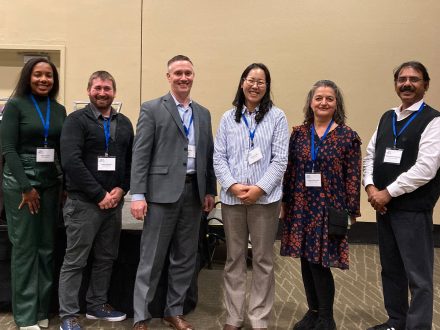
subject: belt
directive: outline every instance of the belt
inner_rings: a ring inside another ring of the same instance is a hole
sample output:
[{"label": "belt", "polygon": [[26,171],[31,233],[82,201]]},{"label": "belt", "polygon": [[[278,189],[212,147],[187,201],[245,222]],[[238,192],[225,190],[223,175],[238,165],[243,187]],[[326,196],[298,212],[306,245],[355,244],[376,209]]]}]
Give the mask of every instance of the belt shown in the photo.
[{"label": "belt", "polygon": [[193,174],[186,174],[185,179],[185,183],[189,183],[195,181],[197,178],[196,173],[191,173]]}]

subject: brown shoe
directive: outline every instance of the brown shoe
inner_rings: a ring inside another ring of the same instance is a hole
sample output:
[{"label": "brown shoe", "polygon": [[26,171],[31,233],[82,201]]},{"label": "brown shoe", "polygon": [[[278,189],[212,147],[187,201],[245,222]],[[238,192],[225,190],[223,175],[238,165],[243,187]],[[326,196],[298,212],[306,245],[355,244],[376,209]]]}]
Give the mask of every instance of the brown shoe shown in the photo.
[{"label": "brown shoe", "polygon": [[241,328],[242,327],[238,327],[227,324],[225,324],[223,328],[223,330],[240,330]]},{"label": "brown shoe", "polygon": [[148,330],[148,329],[147,325],[145,321],[138,321],[140,322],[136,322],[133,327],[133,330]]},{"label": "brown shoe", "polygon": [[176,330],[194,330],[193,326],[184,319],[183,316],[179,315],[177,316],[168,316],[163,318],[163,323],[175,329]]}]

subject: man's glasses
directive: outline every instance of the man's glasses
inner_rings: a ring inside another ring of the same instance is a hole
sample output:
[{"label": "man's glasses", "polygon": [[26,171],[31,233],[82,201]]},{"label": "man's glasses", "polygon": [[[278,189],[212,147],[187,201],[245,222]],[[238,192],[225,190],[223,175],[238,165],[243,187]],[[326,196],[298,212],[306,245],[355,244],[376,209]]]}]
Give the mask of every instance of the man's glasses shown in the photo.
[{"label": "man's glasses", "polygon": [[422,80],[421,78],[413,76],[409,76],[411,77],[398,77],[396,81],[400,84],[406,83],[406,82],[408,79],[410,83],[417,83]]}]

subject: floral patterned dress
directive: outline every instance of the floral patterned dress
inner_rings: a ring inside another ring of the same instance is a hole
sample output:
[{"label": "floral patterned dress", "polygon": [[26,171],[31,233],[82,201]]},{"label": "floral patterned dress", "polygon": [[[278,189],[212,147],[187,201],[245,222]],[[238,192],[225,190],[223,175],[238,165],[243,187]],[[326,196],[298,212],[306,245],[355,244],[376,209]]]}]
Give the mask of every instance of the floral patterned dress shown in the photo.
[{"label": "floral patterned dress", "polygon": [[[315,172],[320,171],[322,187],[305,187],[305,173],[312,172],[310,124],[294,127],[290,140],[289,149],[289,160],[283,183],[283,200],[286,212],[283,228],[281,243],[281,256],[303,257],[310,262],[320,264],[325,267],[336,267],[347,270],[349,265],[348,237],[338,238],[328,236],[328,216],[327,205],[340,210],[346,210],[351,216],[360,217],[360,184],[361,162],[360,139],[357,133],[347,126],[341,125],[330,131],[320,145],[314,168]],[[315,144],[319,143],[319,137],[315,134]]]}]

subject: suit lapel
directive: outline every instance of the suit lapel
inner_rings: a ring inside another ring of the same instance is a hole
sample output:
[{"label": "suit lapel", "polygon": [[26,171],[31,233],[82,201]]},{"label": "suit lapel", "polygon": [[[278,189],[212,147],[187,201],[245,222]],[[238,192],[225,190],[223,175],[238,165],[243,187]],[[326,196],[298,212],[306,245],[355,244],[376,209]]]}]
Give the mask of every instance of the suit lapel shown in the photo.
[{"label": "suit lapel", "polygon": [[186,139],[186,137],[185,132],[183,126],[181,118],[178,111],[177,106],[176,106],[173,98],[169,92],[168,94],[164,96],[163,101],[164,106],[165,108],[171,115],[180,131]]},{"label": "suit lapel", "polygon": [[192,105],[192,110],[194,118],[194,134],[196,146],[198,146],[199,145],[198,140],[199,140],[200,118],[200,113],[198,105],[193,100]]}]

